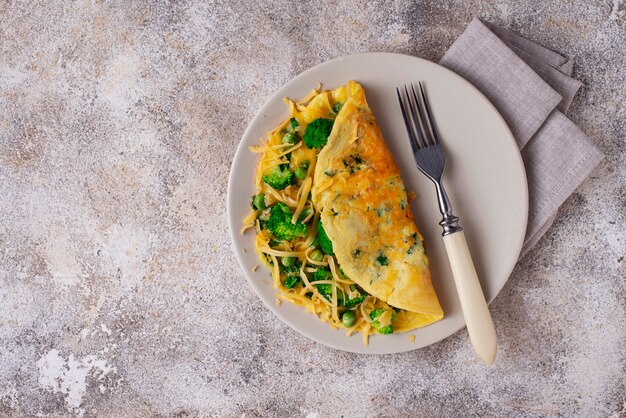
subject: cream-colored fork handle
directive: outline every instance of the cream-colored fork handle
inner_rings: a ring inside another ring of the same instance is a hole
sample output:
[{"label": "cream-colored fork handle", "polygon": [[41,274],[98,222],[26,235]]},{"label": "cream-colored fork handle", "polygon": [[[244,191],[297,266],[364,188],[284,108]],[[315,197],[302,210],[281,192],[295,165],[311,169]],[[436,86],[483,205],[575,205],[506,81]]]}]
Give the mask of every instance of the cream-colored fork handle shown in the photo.
[{"label": "cream-colored fork handle", "polygon": [[495,330],[482,289],[471,257],[463,230],[442,237],[445,245],[463,312],[469,335],[476,353],[482,360],[491,365],[495,359],[497,344]]}]

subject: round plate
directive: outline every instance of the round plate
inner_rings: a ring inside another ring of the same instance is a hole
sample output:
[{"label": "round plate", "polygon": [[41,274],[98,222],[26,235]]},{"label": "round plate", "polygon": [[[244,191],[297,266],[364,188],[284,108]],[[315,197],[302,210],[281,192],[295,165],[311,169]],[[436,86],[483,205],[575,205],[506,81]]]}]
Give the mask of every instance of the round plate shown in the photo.
[{"label": "round plate", "polygon": [[[516,143],[503,119],[490,102],[472,85],[446,68],[416,57],[387,53],[371,53],[343,57],[316,66],[295,77],[274,94],[259,111],[246,130],[233,161],[228,187],[228,216],[235,253],[250,284],[266,306],[287,324],[305,336],[330,347],[352,352],[378,354],[403,352],[429,345],[448,337],[464,326],[464,320],[442,240],[439,213],[434,186],[416,167],[394,89],[406,83],[423,81],[448,161],[444,181],[454,209],[465,232],[486,299],[492,301],[505,284],[518,258],[525,234],[528,210],[527,184],[523,163]],[[287,302],[277,305],[269,271],[263,266],[254,249],[254,230],[241,235],[242,220],[249,213],[251,196],[256,192],[252,181],[259,156],[248,151],[248,146],[258,144],[260,138],[289,115],[282,97],[301,98],[320,83],[324,89],[332,89],[344,84],[352,78],[364,86],[367,100],[382,130],[383,135],[400,169],[407,189],[417,195],[411,206],[418,227],[424,236],[434,286],[445,314],[441,321],[414,331],[385,336],[372,335],[368,347],[363,344],[361,335],[346,336],[344,330],[335,330],[303,309]],[[411,343],[408,335],[416,335],[415,341]],[[259,268],[253,273],[252,268],[258,264]]]}]

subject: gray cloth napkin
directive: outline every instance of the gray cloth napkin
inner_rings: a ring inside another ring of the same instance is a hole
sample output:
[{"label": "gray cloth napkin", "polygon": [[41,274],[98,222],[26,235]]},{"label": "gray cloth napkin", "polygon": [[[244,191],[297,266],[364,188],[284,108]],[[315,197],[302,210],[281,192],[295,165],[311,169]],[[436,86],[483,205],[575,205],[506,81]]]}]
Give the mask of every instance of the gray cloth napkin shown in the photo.
[{"label": "gray cloth napkin", "polygon": [[564,115],[571,103],[581,83],[571,77],[573,62],[555,52],[496,26],[474,19],[442,58],[440,64],[456,72],[477,87],[497,108],[507,123],[519,146],[525,165],[529,191],[529,215],[526,236],[520,257],[533,247],[546,232],[554,220],[559,207],[589,175],[604,156],[581,130]]}]

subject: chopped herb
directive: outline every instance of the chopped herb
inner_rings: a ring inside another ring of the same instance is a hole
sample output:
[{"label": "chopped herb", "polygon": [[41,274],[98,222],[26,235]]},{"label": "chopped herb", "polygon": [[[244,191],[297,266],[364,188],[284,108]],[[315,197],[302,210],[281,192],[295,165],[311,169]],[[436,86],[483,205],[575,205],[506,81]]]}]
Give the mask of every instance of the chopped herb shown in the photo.
[{"label": "chopped herb", "polygon": [[362,165],[364,161],[360,156],[356,155],[350,155],[349,157],[342,160],[344,167],[346,167],[349,171],[352,174],[357,171],[362,169],[361,165]]},{"label": "chopped herb", "polygon": [[338,114],[340,110],[342,106],[343,105],[339,102],[336,102],[332,107],[332,109],[333,113]]},{"label": "chopped herb", "polygon": [[385,213],[389,211],[389,208],[385,207],[381,207],[383,208],[376,208],[375,210],[378,216],[378,217],[382,217]]},{"label": "chopped herb", "polygon": [[291,275],[287,277],[284,283],[284,285],[287,289],[291,289],[292,288],[298,283],[300,279],[298,276]]},{"label": "chopped herb", "polygon": [[412,254],[416,248],[421,248],[423,251],[423,245],[422,241],[418,239],[417,233],[413,233],[410,237],[413,241],[413,243],[406,252],[408,254]]},{"label": "chopped herb", "polygon": [[357,258],[361,255],[361,251],[360,249],[356,249],[352,251],[352,254],[353,258]]},{"label": "chopped herb", "polygon": [[388,259],[387,257],[383,255],[379,255],[376,259],[376,264],[380,266],[388,266]]},{"label": "chopped herb", "polygon": [[335,176],[337,172],[336,171],[335,169],[329,168],[324,171],[324,174],[330,177],[331,177]]},{"label": "chopped herb", "polygon": [[299,121],[298,123],[297,119],[292,117],[290,120],[290,125],[293,130],[299,126]]}]

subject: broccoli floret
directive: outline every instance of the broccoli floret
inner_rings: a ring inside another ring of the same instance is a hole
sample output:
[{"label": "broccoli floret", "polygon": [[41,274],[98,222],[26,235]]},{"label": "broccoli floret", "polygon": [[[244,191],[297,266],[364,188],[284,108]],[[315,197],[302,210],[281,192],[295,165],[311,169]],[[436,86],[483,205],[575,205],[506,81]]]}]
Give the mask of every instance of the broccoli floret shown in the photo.
[{"label": "broccoli floret", "polygon": [[[327,280],[332,280],[332,273],[328,270],[322,269],[318,269],[314,274],[313,278],[311,280],[312,282],[316,281]],[[320,284],[316,286],[321,295],[330,296],[332,293],[332,285],[328,284]]]},{"label": "broccoli floret", "polygon": [[281,169],[280,166],[274,166],[265,172],[262,178],[265,183],[266,183],[276,190],[280,190],[284,189],[292,183],[293,177],[293,173],[286,167]]},{"label": "broccoli floret", "polygon": [[306,237],[308,233],[306,225],[300,222],[293,224],[291,223],[292,213],[288,206],[281,202],[279,202],[270,209],[270,216],[266,224],[267,229],[277,238],[281,240],[291,241],[297,238],[302,238]]},{"label": "broccoli floret", "polygon": [[333,255],[333,247],[332,242],[328,236],[323,228],[321,220],[317,225],[317,237],[319,238],[319,242],[321,249],[325,254],[329,255]]},{"label": "broccoli floret", "polygon": [[[329,270],[319,269],[315,272],[311,282],[323,280],[333,280],[332,274]],[[328,300],[331,301],[332,299],[332,289],[333,285],[329,284],[320,284],[316,285],[318,292]],[[345,303],[345,299],[344,294],[341,290],[337,290],[337,305],[342,307]]]},{"label": "broccoli floret", "polygon": [[351,299],[347,300],[345,304],[346,307],[352,307],[357,305],[363,302],[366,297],[365,295],[361,295]]},{"label": "broccoli floret", "polygon": [[370,317],[373,321],[374,320],[383,314],[385,310],[384,308],[379,308],[370,312]]},{"label": "broccoli floret", "polygon": [[378,333],[381,334],[386,334],[384,335],[392,334],[394,333],[393,329],[391,325],[387,325],[389,326],[382,327],[377,329]]},{"label": "broccoli floret", "polygon": [[333,125],[334,121],[330,119],[319,118],[314,120],[309,124],[307,126],[304,135],[304,141],[305,145],[309,148],[321,148],[326,145],[329,136],[332,130]]},{"label": "broccoli floret", "polygon": [[[370,313],[370,317],[373,321],[372,323],[372,327],[377,330],[379,334],[393,334],[393,329],[391,325],[386,326],[382,328],[380,322],[375,319],[380,316],[385,312],[386,308],[379,308],[374,310]],[[392,322],[395,318],[395,312],[392,312]]]}]

